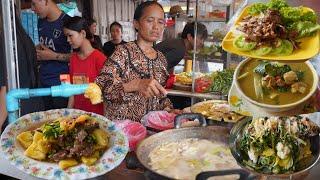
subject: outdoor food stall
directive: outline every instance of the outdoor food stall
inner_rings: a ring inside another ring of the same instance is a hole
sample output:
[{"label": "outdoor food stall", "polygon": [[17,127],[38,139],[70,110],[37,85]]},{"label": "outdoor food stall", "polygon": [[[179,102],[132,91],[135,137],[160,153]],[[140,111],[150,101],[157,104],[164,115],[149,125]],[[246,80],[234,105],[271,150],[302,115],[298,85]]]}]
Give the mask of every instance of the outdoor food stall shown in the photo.
[{"label": "outdoor food stall", "polygon": [[[97,114],[76,109],[58,109],[31,113],[18,117],[19,100],[46,95],[68,97],[73,95],[84,94],[94,105],[103,101],[103,92],[96,83],[77,85],[65,83],[50,88],[32,89],[14,89],[7,93],[7,105],[9,124],[1,134],[0,145],[0,164],[5,164],[0,173],[9,176],[22,179],[87,179],[92,178],[117,179],[241,179],[318,179],[320,167],[320,104],[319,67],[315,67],[309,60],[319,55],[320,45],[320,27],[317,15],[311,7],[292,6],[283,0],[271,0],[264,3],[257,2],[248,4],[246,0],[243,7],[239,6],[239,13],[229,11],[234,5],[234,1],[224,4],[215,10],[214,1],[210,1],[212,8],[208,17],[196,10],[193,19],[209,23],[236,14],[231,27],[219,38],[220,44],[212,44],[198,51],[188,52],[187,58],[192,57],[192,69],[182,72],[174,72],[172,86],[168,91],[168,95],[192,98],[191,106],[180,110],[151,111],[144,114],[140,122],[125,119],[116,121]],[[221,70],[202,71],[198,63],[211,61],[217,63],[226,62]],[[230,67],[230,53],[242,57],[235,67]],[[225,6],[228,12],[223,12]]]}]

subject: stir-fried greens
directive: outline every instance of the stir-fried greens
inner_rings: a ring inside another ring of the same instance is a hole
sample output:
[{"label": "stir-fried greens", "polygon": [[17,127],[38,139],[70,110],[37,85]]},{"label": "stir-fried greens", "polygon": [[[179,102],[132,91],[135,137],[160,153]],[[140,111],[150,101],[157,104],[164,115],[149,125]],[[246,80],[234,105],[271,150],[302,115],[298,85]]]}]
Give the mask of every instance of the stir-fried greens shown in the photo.
[{"label": "stir-fried greens", "polygon": [[319,127],[317,126],[306,117],[296,116],[294,117],[282,117],[258,118],[253,120],[250,124],[245,127],[243,135],[239,140],[239,148],[243,157],[243,163],[250,168],[262,173],[279,174],[291,172],[295,171],[300,161],[311,156],[312,154],[310,147],[310,137],[319,134]]},{"label": "stir-fried greens", "polygon": [[229,91],[231,87],[233,79],[234,70],[232,69],[223,69],[225,70],[213,72],[211,75],[212,83],[209,89],[210,92],[220,92],[225,95],[228,94]]}]

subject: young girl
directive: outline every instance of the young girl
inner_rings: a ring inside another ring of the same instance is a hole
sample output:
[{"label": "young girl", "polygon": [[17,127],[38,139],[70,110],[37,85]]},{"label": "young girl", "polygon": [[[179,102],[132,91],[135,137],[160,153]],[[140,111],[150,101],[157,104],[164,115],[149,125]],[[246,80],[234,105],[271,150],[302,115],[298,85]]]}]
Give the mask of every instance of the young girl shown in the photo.
[{"label": "young girl", "polygon": [[[93,35],[90,31],[85,20],[79,17],[73,17],[64,22],[64,32],[71,47],[75,50],[72,54],[70,58],[70,76],[72,84],[85,84],[93,82],[99,73],[106,59],[103,53],[93,48],[89,40],[92,39]],[[96,105],[92,105],[90,101],[83,96],[85,95],[78,95],[69,97],[68,108],[74,108],[96,113],[103,115],[104,109],[102,103]]]}]

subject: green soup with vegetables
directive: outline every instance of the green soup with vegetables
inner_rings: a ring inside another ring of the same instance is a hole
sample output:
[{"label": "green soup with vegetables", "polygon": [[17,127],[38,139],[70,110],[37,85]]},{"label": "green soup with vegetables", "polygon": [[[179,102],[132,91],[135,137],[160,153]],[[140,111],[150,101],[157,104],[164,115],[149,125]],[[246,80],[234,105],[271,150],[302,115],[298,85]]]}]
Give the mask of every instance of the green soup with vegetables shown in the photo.
[{"label": "green soup with vegetables", "polygon": [[312,72],[309,68],[305,63],[283,63],[267,61],[259,60],[250,60],[243,66],[238,75],[237,80],[242,91],[246,95],[250,98],[258,102],[273,105],[283,105],[293,103],[298,101],[304,97],[309,93],[313,83],[313,77]]}]

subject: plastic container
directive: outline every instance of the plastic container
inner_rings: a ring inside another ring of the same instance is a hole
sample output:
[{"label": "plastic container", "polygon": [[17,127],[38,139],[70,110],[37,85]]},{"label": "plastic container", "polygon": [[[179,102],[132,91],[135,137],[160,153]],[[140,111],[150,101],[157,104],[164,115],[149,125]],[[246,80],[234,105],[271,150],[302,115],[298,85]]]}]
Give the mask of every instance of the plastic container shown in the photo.
[{"label": "plastic container", "polygon": [[138,143],[146,137],[147,133],[147,131],[145,127],[140,123],[129,120],[125,120],[121,121],[117,121],[115,122],[117,126],[118,127],[123,130],[123,131],[127,137],[129,142],[129,147],[130,151],[134,151],[135,150]]},{"label": "plastic container", "polygon": [[172,129],[174,126],[174,119],[176,115],[176,114],[169,113],[166,111],[151,111],[143,117],[141,121],[145,126],[153,128],[159,130],[163,130]]},{"label": "plastic container", "polygon": [[166,112],[160,112],[157,114],[154,115],[156,116],[151,116],[148,120],[148,121],[150,124],[151,125],[157,129],[162,130],[172,129],[174,126],[174,119],[176,115]]}]

